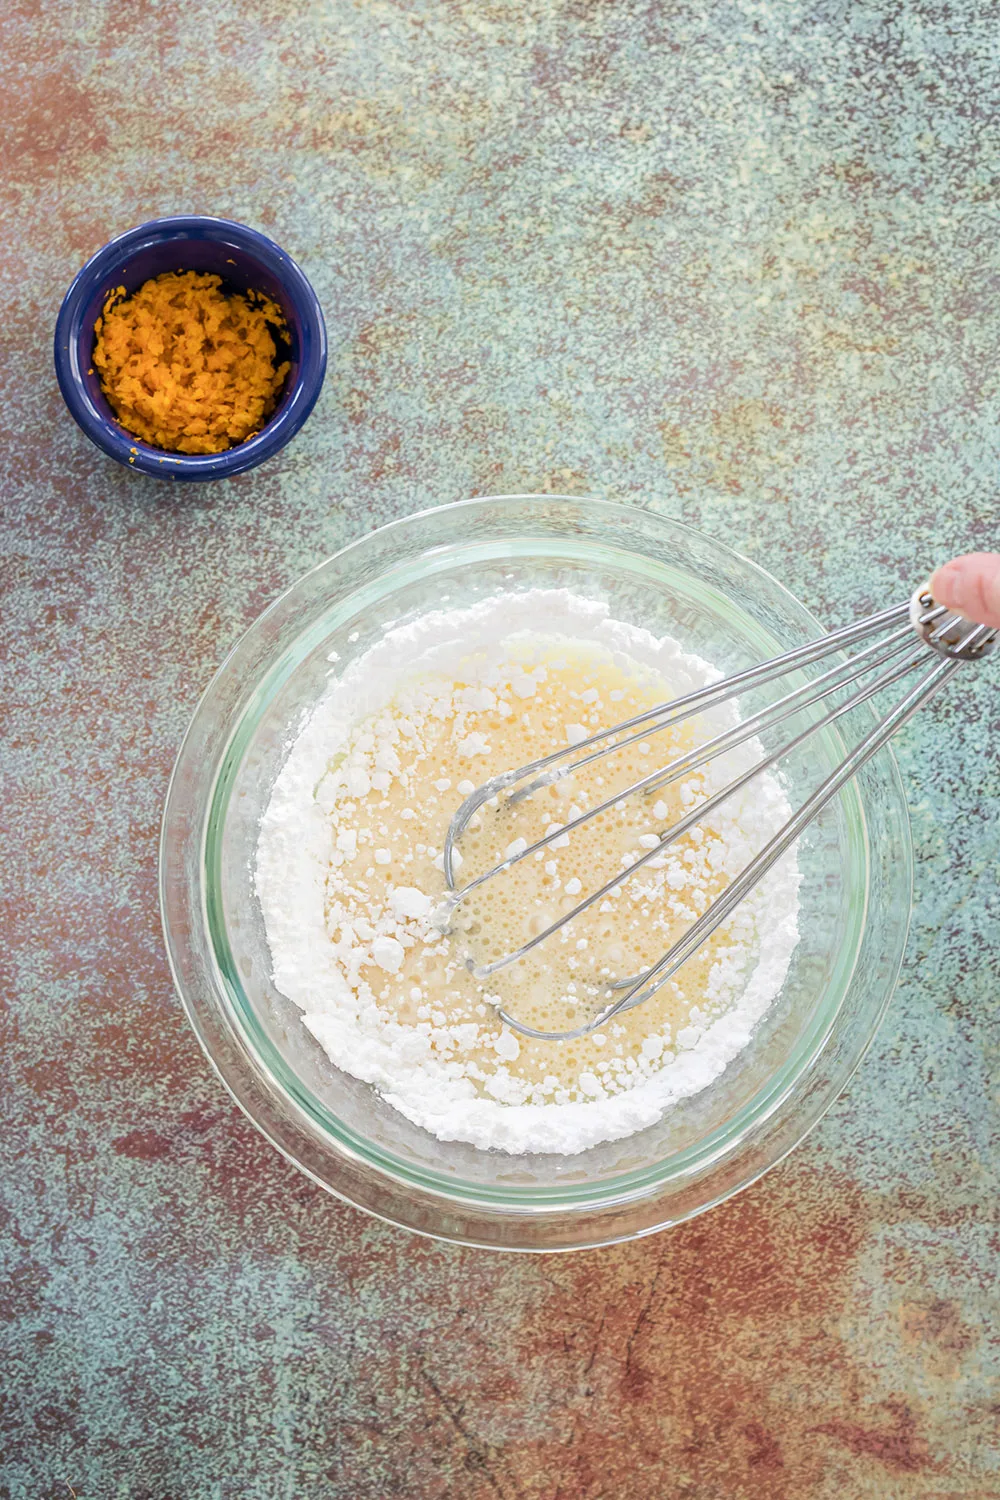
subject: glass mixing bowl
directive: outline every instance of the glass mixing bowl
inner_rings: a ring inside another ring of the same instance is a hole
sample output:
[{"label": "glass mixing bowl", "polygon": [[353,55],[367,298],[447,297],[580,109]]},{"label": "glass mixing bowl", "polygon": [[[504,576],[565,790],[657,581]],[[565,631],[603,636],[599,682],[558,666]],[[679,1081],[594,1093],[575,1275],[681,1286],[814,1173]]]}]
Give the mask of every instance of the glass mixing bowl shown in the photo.
[{"label": "glass mixing bowl", "polygon": [[[206,1053],[241,1108],[270,1141],[317,1182],[349,1202],[400,1226],[452,1241],[511,1250],[552,1251],[596,1246],[646,1234],[694,1216],[751,1183],[799,1142],[841,1091],[874,1035],[897,978],[906,937],[911,894],[911,852],[906,805],[894,760],[883,750],[800,840],[801,936],[784,987],[746,1046],[716,1081],[639,1134],[573,1155],[512,1156],[436,1139],[397,1113],[371,1087],[336,1069],[302,1023],[298,1010],[275,989],[252,869],[260,818],[297,727],[329,681],[391,626],[446,601],[462,607],[495,592],[559,585],[607,601],[616,617],[675,639],[728,674],[824,633],[822,627],[768,574],[724,546],[680,524],[638,509],[560,495],[475,499],[409,517],[365,537],[312,570],[263,613],[234,649],[206,691],[182,745],[167,797],[161,849],[161,898],[167,946],[178,990]],[[783,774],[793,803],[832,768],[849,740],[872,725],[867,705],[832,729],[819,731]]]}]

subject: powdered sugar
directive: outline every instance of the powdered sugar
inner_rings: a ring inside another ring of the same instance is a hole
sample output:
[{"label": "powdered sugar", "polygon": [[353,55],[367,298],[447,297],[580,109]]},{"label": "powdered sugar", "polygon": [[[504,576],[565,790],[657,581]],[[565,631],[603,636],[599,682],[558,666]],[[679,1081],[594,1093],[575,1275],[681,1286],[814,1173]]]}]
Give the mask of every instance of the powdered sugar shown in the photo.
[{"label": "powdered sugar", "polygon": [[[719,675],[674,643],[610,618],[606,606],[562,590],[535,590],[487,600],[469,609],[435,611],[391,631],[333,681],[292,746],[262,821],[255,872],[277,987],[301,1009],[307,1026],[338,1066],[371,1083],[407,1117],[441,1137],[509,1151],[576,1151],[641,1130],[679,1099],[706,1087],[737,1054],[781,987],[797,938],[797,870],[793,854],[786,857],[742,909],[728,948],[719,947],[707,976],[703,999],[674,1034],[651,1033],[625,1058],[616,1037],[597,1033],[588,1044],[593,1063],[580,1066],[571,1089],[559,1077],[521,1076],[528,1055],[485,1003],[456,1018],[428,979],[410,984],[415,957],[454,966],[453,946],[433,929],[429,875],[440,869],[441,849],[419,839],[424,831],[411,806],[371,827],[429,737],[428,726],[447,723],[461,771],[427,779],[446,813],[477,785],[494,746],[474,720],[487,712],[499,726],[531,713],[546,681],[546,667],[514,649],[519,641],[588,643],[630,671],[638,664],[663,679],[673,697]],[[734,874],[788,815],[778,782],[765,776],[729,810],[721,838],[690,850],[687,867],[675,854],[656,855],[631,882],[648,896],[615,896],[604,904],[613,915],[629,900],[677,901],[679,911],[704,909],[710,879]],[[599,712],[597,689],[586,689],[578,703],[580,722],[559,723],[552,749],[595,732],[584,720]],[[580,873],[559,872],[570,838],[559,835],[541,867],[553,887],[575,895]],[[657,847],[656,834],[643,831],[621,865]],[[680,787],[683,805],[694,805],[715,782]],[[378,1002],[393,983],[402,999],[394,1011]],[[573,808],[547,826],[557,835]],[[662,820],[669,809],[661,800],[650,811]],[[752,946],[755,964],[747,977],[745,959]],[[605,708],[602,723],[622,716]]]}]

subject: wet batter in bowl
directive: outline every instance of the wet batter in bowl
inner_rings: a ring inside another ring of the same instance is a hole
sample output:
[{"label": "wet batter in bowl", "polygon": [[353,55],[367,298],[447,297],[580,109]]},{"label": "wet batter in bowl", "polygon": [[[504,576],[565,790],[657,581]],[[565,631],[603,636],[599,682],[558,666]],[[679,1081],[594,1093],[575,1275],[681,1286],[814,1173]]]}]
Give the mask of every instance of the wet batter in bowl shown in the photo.
[{"label": "wet batter in bowl", "polygon": [[[442,850],[449,821],[465,795],[492,775],[533,760],[718,676],[668,640],[610,618],[607,607],[561,590],[537,590],[429,614],[394,629],[335,680],[293,744],[262,823],[255,871],[278,988],[303,1010],[305,1023],[338,1066],[371,1083],[408,1117],[441,1137],[509,1151],[575,1151],[643,1129],[679,1098],[706,1087],[738,1052],[780,988],[797,938],[797,869],[793,852],[658,995],[582,1040],[555,1042],[522,1038],[498,1023],[497,1003],[536,1028],[577,1027],[606,1002],[608,982],[654,964],[790,815],[780,783],[766,775],[517,964],[484,982],[473,978],[465,959],[489,960],[512,951],[658,843],[658,835],[744,764],[735,755],[649,797],[632,797],[485,885],[460,908],[449,936],[433,920],[445,893]],[[565,823],[729,722],[718,709],[712,718],[662,731],[561,781],[515,808],[484,809],[462,841],[459,883]]]}]

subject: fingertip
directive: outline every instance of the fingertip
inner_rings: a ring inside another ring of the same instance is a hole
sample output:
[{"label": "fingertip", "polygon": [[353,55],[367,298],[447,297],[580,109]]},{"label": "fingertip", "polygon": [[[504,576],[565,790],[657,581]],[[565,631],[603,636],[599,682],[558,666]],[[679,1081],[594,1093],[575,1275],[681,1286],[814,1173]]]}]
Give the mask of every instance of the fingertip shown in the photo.
[{"label": "fingertip", "polygon": [[1000,629],[1000,553],[973,553],[954,559],[937,570],[930,579],[928,586],[936,601],[972,620]]}]

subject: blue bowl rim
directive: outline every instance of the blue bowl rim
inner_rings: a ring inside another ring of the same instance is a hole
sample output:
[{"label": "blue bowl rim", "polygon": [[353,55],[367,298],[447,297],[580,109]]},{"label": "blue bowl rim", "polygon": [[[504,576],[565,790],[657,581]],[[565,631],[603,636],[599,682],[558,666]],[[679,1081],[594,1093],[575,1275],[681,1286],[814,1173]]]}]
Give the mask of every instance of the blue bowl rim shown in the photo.
[{"label": "blue bowl rim", "polygon": [[[78,424],[97,446],[124,466],[162,479],[201,480],[225,477],[248,470],[274,455],[299,431],[315,405],[323,385],[327,361],[327,335],[321,305],[308,279],[290,255],[264,234],[240,222],[212,216],[178,215],[151,220],[115,236],[90,257],[74,278],[62,302],[55,327],[54,358],[57,379],[65,403]],[[85,385],[78,357],[78,323],[97,285],[132,256],[150,245],[186,237],[222,240],[262,261],[281,284],[311,336],[289,400],[256,436],[223,453],[202,456],[167,453],[134,437],[95,405]]]}]

